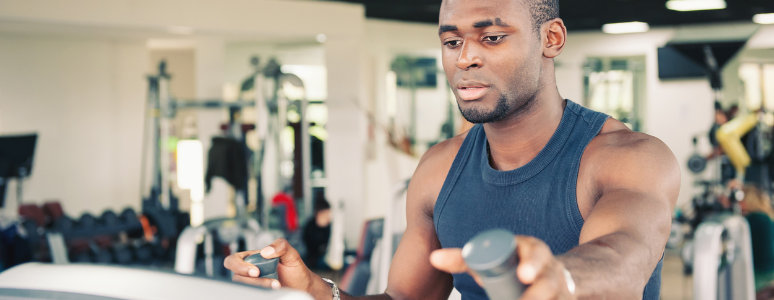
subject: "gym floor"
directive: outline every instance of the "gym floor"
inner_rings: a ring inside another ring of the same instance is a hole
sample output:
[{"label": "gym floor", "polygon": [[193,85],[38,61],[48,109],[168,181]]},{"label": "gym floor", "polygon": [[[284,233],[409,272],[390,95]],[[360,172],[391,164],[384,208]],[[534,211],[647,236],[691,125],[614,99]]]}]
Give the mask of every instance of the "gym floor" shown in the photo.
[{"label": "gym floor", "polygon": [[691,275],[685,276],[683,274],[683,264],[677,250],[669,249],[665,252],[662,274],[661,300],[684,300],[693,299],[692,289],[693,281]]}]

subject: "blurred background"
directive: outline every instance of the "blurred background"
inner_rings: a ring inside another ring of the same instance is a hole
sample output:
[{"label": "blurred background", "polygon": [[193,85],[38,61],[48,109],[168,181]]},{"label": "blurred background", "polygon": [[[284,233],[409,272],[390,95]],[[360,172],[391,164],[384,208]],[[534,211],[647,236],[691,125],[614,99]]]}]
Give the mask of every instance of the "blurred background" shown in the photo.
[{"label": "blurred background", "polygon": [[[431,146],[468,128],[458,111],[441,66],[437,24],[440,1],[376,0],[329,1],[229,0],[110,0],[0,0],[0,271],[28,261],[81,262],[152,267],[208,277],[230,278],[221,261],[231,252],[262,247],[277,237],[287,237],[317,271],[340,280],[346,290],[356,294],[384,290],[389,260],[405,225],[405,186],[422,154]],[[766,292],[769,276],[774,270],[774,235],[770,201],[774,86],[774,2],[766,0],[636,0],[561,1],[561,13],[570,34],[564,51],[555,61],[560,95],[623,121],[632,129],[658,137],[670,147],[682,166],[682,182],[663,274],[662,299],[710,299],[696,293],[701,288],[739,300],[734,291],[747,290],[754,280],[759,296]],[[740,204],[754,194],[763,200],[757,210]],[[698,281],[696,275],[707,270],[709,279]],[[760,223],[750,216],[755,212],[766,217]]]}]

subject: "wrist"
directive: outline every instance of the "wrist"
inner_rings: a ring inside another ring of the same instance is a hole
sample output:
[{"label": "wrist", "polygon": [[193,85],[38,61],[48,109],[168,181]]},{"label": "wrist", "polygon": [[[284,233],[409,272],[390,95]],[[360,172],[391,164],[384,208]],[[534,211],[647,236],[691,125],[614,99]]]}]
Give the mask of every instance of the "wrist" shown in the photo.
[{"label": "wrist", "polygon": [[331,284],[327,282],[320,276],[315,276],[314,283],[307,292],[315,299],[318,300],[329,300],[333,299],[333,290]]}]

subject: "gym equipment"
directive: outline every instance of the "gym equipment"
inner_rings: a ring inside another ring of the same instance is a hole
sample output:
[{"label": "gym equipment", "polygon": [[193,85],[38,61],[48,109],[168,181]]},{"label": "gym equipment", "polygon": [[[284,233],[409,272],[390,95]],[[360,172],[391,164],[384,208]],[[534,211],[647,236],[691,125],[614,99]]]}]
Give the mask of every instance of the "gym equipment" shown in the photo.
[{"label": "gym equipment", "polygon": [[164,271],[114,266],[79,264],[60,265],[37,263],[26,263],[0,273],[0,298],[21,299],[177,299],[247,299],[312,300],[309,295],[299,291],[283,288],[275,290],[218,280],[182,275]]},{"label": "gym equipment", "polygon": [[143,241],[141,242],[136,242],[131,244],[130,246],[136,260],[138,262],[142,264],[151,264],[154,258],[153,247],[150,243]]},{"label": "gym equipment", "polygon": [[746,167],[750,164],[751,159],[740,139],[746,133],[753,129],[756,125],[758,121],[758,117],[755,113],[749,115],[735,118],[723,125],[717,130],[716,135],[718,142],[736,169],[738,174],[743,174]]},{"label": "gym equipment", "polygon": [[98,220],[98,222],[101,226],[108,227],[114,227],[119,225],[119,219],[117,215],[111,210],[105,210],[101,215]]},{"label": "gym equipment", "polygon": [[68,217],[64,216],[54,221],[52,229],[64,235],[68,235],[73,231],[74,225],[74,221]]},{"label": "gym equipment", "polygon": [[357,252],[355,262],[348,266],[342,278],[340,288],[355,296],[362,296],[367,294],[372,291],[371,287],[375,282],[376,275],[372,276],[372,266],[378,264],[380,256],[375,254],[375,252],[382,238],[384,223],[384,218],[378,218],[365,221],[363,228],[360,243]]},{"label": "gym equipment", "polygon": [[0,136],[0,209],[5,206],[6,183],[11,179],[17,178],[17,189],[16,193],[17,207],[21,206],[23,201],[23,180],[31,174],[36,143],[37,139],[37,134],[30,134],[28,135]]},{"label": "gym equipment", "polygon": [[689,157],[689,158],[687,162],[687,166],[689,170],[695,174],[698,174],[705,170],[707,164],[707,160],[702,156],[698,154],[694,154]]},{"label": "gym equipment", "polygon": [[18,207],[18,215],[22,218],[26,220],[31,220],[35,222],[37,226],[44,227],[47,223],[46,216],[43,210],[38,206],[34,204],[23,204]]},{"label": "gym equipment", "polygon": [[[284,99],[281,92],[287,84],[303,89],[303,82],[298,76],[281,72],[281,65],[273,58],[264,63],[254,56],[250,62],[254,71],[242,82],[238,101],[226,101],[219,99],[195,100],[173,98],[169,92],[170,76],[167,72],[164,60],[159,65],[157,74],[148,76],[149,84],[145,133],[143,152],[142,193],[147,201],[152,202],[165,210],[177,211],[177,204],[171,192],[170,183],[170,156],[163,144],[170,139],[171,118],[175,117],[178,111],[185,109],[208,108],[225,108],[229,110],[229,120],[224,129],[229,132],[229,137],[239,141],[247,148],[248,130],[257,130],[255,143],[258,147],[252,155],[251,168],[247,173],[254,175],[258,184],[256,194],[259,222],[267,228],[271,205],[265,204],[261,177],[263,169],[264,153],[268,150],[281,155],[280,133],[287,124],[286,110],[291,99]],[[304,204],[301,217],[304,218],[311,213],[311,167],[309,163],[311,156],[309,139],[303,138],[300,148],[304,158],[301,170]],[[235,183],[237,216],[245,209],[246,201],[249,197],[247,185],[248,179]],[[269,192],[280,191],[287,180],[280,175],[280,161],[283,157],[278,157],[272,169],[277,173],[268,178],[278,178]],[[300,99],[299,108],[301,120],[301,135],[307,138],[309,125],[306,121],[306,107],[308,102],[304,96]],[[255,119],[253,124],[243,123],[242,111],[246,108],[255,108]],[[252,91],[255,96],[253,100],[246,100],[245,95]],[[267,90],[271,93],[268,98],[264,94]],[[148,149],[152,149],[152,155],[146,153]],[[145,165],[152,165],[152,169],[148,170]],[[146,213],[145,204],[142,212]]]},{"label": "gym equipment", "polygon": [[[197,273],[198,244],[203,244],[204,268],[204,274],[208,277],[219,277],[225,270],[222,265],[222,261],[218,261],[214,258],[216,245],[226,245],[230,254],[251,249],[259,249],[268,245],[281,235],[275,232],[263,230],[255,219],[247,217],[242,218],[225,218],[209,220],[198,226],[188,226],[182,232],[177,242],[174,268],[175,272],[183,274],[192,274]],[[216,274],[216,267],[219,271]]]},{"label": "gym equipment", "polygon": [[259,254],[261,253],[256,253],[245,258],[245,261],[254,265],[259,268],[259,277],[277,279],[277,266],[279,262],[279,258],[266,259]]},{"label": "gym equipment", "polygon": [[756,298],[755,291],[752,258],[752,250],[749,227],[743,216],[731,214],[719,214],[708,218],[700,224],[695,233],[692,262],[694,276],[693,280],[694,284],[693,294],[695,300],[751,300]]},{"label": "gym equipment", "polygon": [[56,201],[51,201],[43,204],[42,209],[48,220],[48,225],[50,225],[63,216],[64,216],[64,213],[60,203]]},{"label": "gym equipment", "polygon": [[699,174],[705,170],[707,163],[707,159],[703,156],[699,154],[698,149],[698,139],[695,135],[692,140],[693,149],[693,153],[689,158],[687,162],[687,166],[690,171],[695,174]]},{"label": "gym equipment", "polygon": [[518,259],[516,253],[516,242],[513,233],[506,230],[498,229],[493,229],[479,233],[464,245],[462,252],[463,258],[470,269],[478,274],[488,297],[493,300],[510,299],[518,299],[523,291],[524,287],[517,278],[515,270],[518,263]]},{"label": "gym equipment", "polygon": [[113,262],[118,264],[125,265],[132,263],[134,260],[134,256],[132,252],[132,248],[128,244],[120,243],[115,243],[110,246],[109,250],[113,258]]}]

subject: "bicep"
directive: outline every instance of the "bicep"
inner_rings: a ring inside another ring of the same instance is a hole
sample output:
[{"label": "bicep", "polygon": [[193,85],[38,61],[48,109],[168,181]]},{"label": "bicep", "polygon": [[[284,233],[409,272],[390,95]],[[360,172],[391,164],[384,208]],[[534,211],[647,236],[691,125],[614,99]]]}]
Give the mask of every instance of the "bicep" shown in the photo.
[{"label": "bicep", "polygon": [[452,287],[452,278],[450,274],[442,272],[432,267],[429,261],[430,252],[440,247],[433,234],[429,234],[424,228],[408,228],[403,236],[390,266],[387,293],[394,299],[447,299]]},{"label": "bicep", "polygon": [[580,238],[579,244],[595,241],[600,241],[626,256],[634,262],[655,266],[661,256],[670,231],[672,211],[678,195],[680,180],[679,167],[671,152],[664,144],[654,140],[647,140],[642,144],[613,155],[598,174],[599,196],[585,221]]},{"label": "bicep", "polygon": [[434,201],[434,185],[429,180],[429,176],[424,177],[420,166],[411,182],[407,194],[407,204],[406,213],[407,227],[402,237],[391,263],[388,280],[387,294],[393,298],[402,299],[447,299],[452,287],[452,278],[450,274],[439,271],[431,265],[429,259],[431,252],[442,247],[435,232],[432,216],[432,209]]}]

